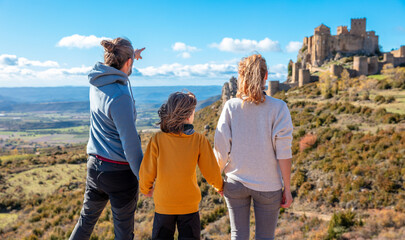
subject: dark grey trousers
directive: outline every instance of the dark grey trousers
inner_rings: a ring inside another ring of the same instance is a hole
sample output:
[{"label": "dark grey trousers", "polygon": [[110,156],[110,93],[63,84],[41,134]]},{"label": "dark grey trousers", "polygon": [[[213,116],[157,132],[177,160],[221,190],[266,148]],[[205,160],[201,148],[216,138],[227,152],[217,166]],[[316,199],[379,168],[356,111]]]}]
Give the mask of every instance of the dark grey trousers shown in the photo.
[{"label": "dark grey trousers", "polygon": [[263,192],[253,190],[246,187],[240,182],[227,178],[224,187],[224,196],[228,208],[231,227],[231,240],[248,240],[250,233],[250,210],[252,199],[254,209],[256,230],[255,233],[255,239],[266,240],[273,240],[275,236],[275,230],[277,223],[282,196],[282,190],[277,191]]},{"label": "dark grey trousers", "polygon": [[115,240],[123,239],[128,240],[134,238],[134,215],[138,198],[138,181],[136,177],[130,169],[129,166],[112,163],[103,162],[89,155],[87,171],[86,188],[84,198],[83,207],[81,211],[80,217],[69,239],[74,240],[85,240],[89,239],[96,223],[109,199],[110,200],[113,217]]}]

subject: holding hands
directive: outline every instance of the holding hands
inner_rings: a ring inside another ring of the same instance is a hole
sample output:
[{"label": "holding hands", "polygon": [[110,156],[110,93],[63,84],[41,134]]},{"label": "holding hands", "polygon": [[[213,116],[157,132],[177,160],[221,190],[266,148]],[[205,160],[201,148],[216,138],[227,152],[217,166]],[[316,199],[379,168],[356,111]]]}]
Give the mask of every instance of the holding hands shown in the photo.
[{"label": "holding hands", "polygon": [[154,188],[153,188],[148,192],[149,193],[144,195],[147,197],[152,197],[153,196]]}]

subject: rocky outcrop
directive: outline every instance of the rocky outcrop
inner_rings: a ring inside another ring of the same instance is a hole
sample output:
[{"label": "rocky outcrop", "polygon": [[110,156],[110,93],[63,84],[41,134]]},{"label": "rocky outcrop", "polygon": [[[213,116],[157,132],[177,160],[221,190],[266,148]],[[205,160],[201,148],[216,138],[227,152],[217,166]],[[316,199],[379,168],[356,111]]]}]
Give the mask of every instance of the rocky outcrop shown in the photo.
[{"label": "rocky outcrop", "polygon": [[221,98],[222,102],[222,107],[225,103],[225,102],[232,98],[236,97],[237,89],[237,80],[235,77],[231,77],[229,81],[229,82],[224,83],[222,90],[222,94]]}]

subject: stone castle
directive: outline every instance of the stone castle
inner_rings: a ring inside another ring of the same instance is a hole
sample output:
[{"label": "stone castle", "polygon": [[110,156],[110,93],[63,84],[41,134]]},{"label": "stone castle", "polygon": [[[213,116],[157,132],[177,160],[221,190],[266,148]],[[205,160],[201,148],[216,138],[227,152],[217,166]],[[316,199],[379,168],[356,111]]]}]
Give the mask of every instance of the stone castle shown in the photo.
[{"label": "stone castle", "polygon": [[[337,61],[344,57],[353,57],[352,67],[347,69],[352,77],[363,75],[371,75],[379,73],[385,64],[391,64],[395,67],[400,66],[405,64],[405,46],[401,46],[398,50],[384,53],[380,52],[378,41],[378,35],[373,31],[366,31],[366,18],[360,19],[351,19],[351,27],[350,32],[345,25],[337,27],[337,35],[331,35],[330,28],[322,24],[314,29],[314,35],[303,39],[303,45],[297,56],[297,62],[290,61],[289,66],[292,70],[286,81],[282,83],[278,81],[269,81],[267,94],[271,96],[280,91],[289,89],[292,87],[301,86],[318,80],[317,76],[310,73],[329,71],[338,78],[344,69],[338,62],[331,64],[327,70],[320,67],[330,61]],[[383,57],[380,61],[379,56]]]},{"label": "stone castle", "polygon": [[303,67],[308,63],[312,66],[317,67],[322,65],[326,59],[334,58],[337,53],[342,55],[355,54],[374,55],[379,52],[378,37],[375,33],[375,31],[366,31],[366,21],[365,17],[360,19],[351,19],[351,27],[350,32],[347,28],[347,26],[339,26],[337,29],[337,35],[331,35],[330,28],[322,24],[314,29],[314,35],[303,39],[303,47],[301,50],[303,54],[301,61]]}]

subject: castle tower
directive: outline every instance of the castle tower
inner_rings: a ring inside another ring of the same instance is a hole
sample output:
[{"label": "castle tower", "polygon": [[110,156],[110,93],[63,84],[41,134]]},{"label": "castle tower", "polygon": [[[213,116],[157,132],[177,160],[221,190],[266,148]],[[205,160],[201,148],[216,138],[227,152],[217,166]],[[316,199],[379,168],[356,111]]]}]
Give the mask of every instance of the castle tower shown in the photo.
[{"label": "castle tower", "polygon": [[323,24],[314,29],[314,36],[313,42],[314,46],[311,50],[311,64],[314,66],[318,66],[322,64],[324,59],[328,56],[330,52],[329,53],[330,48],[329,44],[331,36],[330,32],[330,28],[326,26]]},{"label": "castle tower", "polygon": [[306,84],[310,82],[310,74],[309,70],[305,69],[300,69],[299,72],[299,87],[301,87]]},{"label": "castle tower", "polygon": [[368,66],[368,75],[372,75],[377,74],[379,70],[378,57],[376,56],[371,56],[373,57],[369,57],[367,58]]},{"label": "castle tower", "polygon": [[338,26],[337,29],[337,35],[346,34],[350,33],[349,32],[347,28],[347,26]]},{"label": "castle tower", "polygon": [[405,57],[405,45],[402,45],[399,50],[399,57]]},{"label": "castle tower", "polygon": [[343,67],[339,65],[335,64],[332,64],[330,67],[330,71],[332,74],[333,75],[340,78],[341,76],[342,71],[343,73]]},{"label": "castle tower", "polygon": [[386,64],[389,63],[394,64],[394,57],[392,53],[384,53],[383,57],[383,61],[385,65]]},{"label": "castle tower", "polygon": [[350,34],[355,35],[365,35],[366,33],[366,18],[361,18],[357,19],[351,19],[351,25]]},{"label": "castle tower", "polygon": [[279,81],[269,81],[268,86],[267,94],[270,96],[274,96],[279,90]]},{"label": "castle tower", "polygon": [[303,42],[303,46],[307,46],[308,44],[308,37],[304,37]]},{"label": "castle tower", "polygon": [[368,64],[367,57],[361,56],[355,56],[353,59],[353,69],[357,71],[358,72],[358,76],[363,75],[368,75]]},{"label": "castle tower", "polygon": [[290,82],[294,83],[298,82],[298,78],[299,68],[301,68],[301,64],[299,63],[293,63],[292,66],[292,81]]}]

